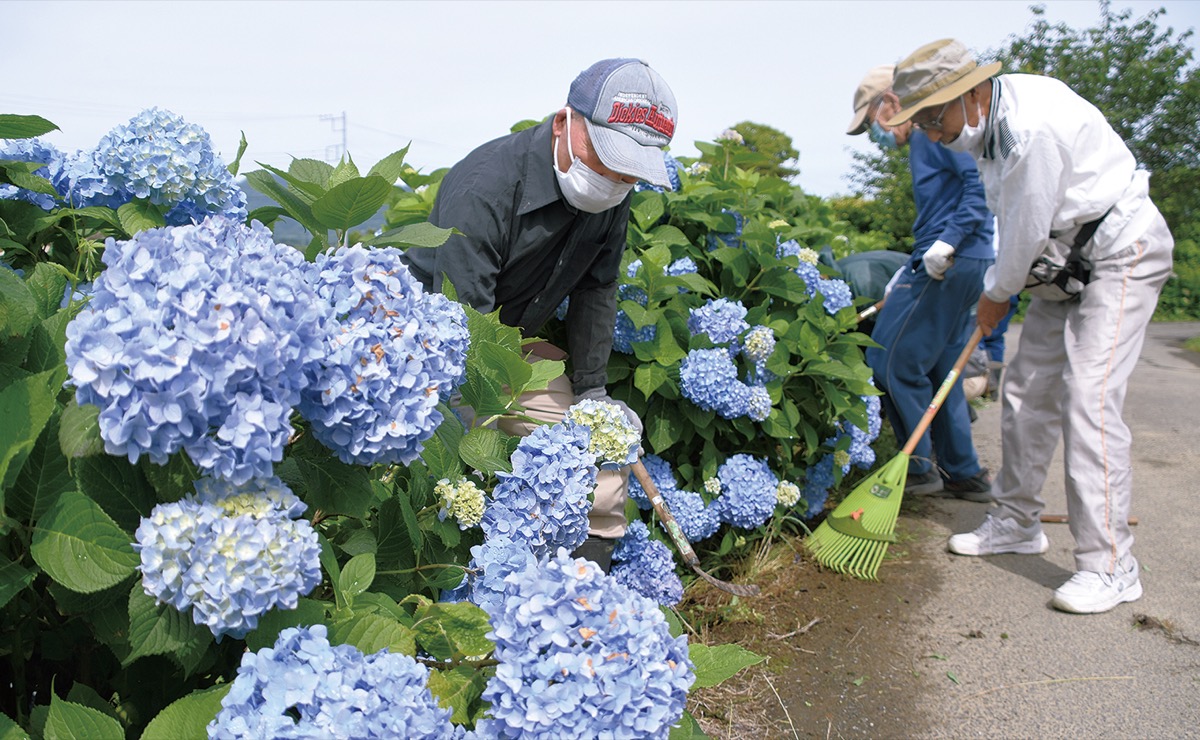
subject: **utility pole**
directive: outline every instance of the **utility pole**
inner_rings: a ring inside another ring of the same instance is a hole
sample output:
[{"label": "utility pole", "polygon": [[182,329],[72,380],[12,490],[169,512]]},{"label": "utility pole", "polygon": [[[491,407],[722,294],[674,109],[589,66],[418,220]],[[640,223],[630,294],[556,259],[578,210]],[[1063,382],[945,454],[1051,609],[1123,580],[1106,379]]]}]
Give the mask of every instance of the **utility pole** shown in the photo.
[{"label": "utility pole", "polygon": [[340,146],[335,144],[326,147],[326,161],[339,162],[347,152],[347,129],[346,114],[344,110],[340,115],[326,114],[320,115],[320,121],[329,121],[333,132],[341,134],[341,141]]}]

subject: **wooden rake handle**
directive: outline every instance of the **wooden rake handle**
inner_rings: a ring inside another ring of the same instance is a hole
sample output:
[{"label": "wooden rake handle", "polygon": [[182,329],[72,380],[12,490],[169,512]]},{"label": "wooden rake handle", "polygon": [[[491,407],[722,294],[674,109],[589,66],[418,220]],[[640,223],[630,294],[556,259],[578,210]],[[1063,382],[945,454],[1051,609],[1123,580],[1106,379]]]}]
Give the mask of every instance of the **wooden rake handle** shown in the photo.
[{"label": "wooden rake handle", "polygon": [[682,556],[685,563],[701,578],[717,588],[739,596],[757,596],[760,592],[759,586],[752,584],[740,585],[718,579],[702,569],[697,556],[652,480],[648,472],[639,458],[631,465],[632,471],[644,490],[655,511],[663,523],[671,539]]},{"label": "wooden rake handle", "polygon": [[906,455],[910,455],[917,445],[963,370],[975,348],[981,340],[983,331],[982,327],[977,325],[974,331],[948,374],[937,391],[922,418],[914,429],[902,451]]},{"label": "wooden rake handle", "polygon": [[870,306],[862,310],[856,317],[856,322],[860,323],[865,320],[873,316],[879,312],[883,306],[885,301],[881,299],[881,300]]}]

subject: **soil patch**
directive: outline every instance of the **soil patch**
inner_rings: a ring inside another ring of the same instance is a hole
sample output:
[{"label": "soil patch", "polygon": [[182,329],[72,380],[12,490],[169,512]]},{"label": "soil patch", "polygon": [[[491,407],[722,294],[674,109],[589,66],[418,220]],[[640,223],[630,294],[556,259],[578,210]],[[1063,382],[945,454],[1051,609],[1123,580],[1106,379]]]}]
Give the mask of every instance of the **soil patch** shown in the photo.
[{"label": "soil patch", "polygon": [[920,655],[919,636],[927,622],[923,606],[940,585],[930,559],[929,523],[907,505],[896,527],[900,541],[890,546],[876,582],[865,582],[823,569],[805,554],[800,539],[776,543],[744,567],[745,572],[734,580],[758,583],[764,592],[758,598],[736,599],[699,581],[690,588],[681,612],[706,644],[735,643],[768,659],[717,686],[692,692],[688,708],[712,738],[812,738],[899,737],[920,735],[936,722],[921,711],[932,678],[945,682],[945,669],[939,670],[940,655]]}]

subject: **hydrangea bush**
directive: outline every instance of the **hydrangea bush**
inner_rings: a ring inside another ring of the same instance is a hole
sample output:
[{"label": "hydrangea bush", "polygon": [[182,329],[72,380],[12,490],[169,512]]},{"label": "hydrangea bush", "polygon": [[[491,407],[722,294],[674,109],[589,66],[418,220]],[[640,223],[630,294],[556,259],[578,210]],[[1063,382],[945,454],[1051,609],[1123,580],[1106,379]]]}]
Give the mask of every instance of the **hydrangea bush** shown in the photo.
[{"label": "hydrangea bush", "polygon": [[[0,118],[0,137],[24,143],[0,161],[7,185],[0,203],[7,241],[0,257],[0,404],[15,411],[0,452],[0,500],[3,504],[0,601],[10,691],[0,693],[0,711],[25,732],[105,736],[319,736],[552,736],[570,733],[663,737],[685,717],[686,694],[695,679],[711,685],[755,659],[747,653],[691,663],[687,640],[669,626],[660,605],[678,603],[684,584],[659,526],[637,508],[611,577],[568,555],[586,537],[589,496],[600,465],[628,463],[643,446],[653,477],[689,539],[703,543],[766,514],[796,512],[815,480],[809,458],[828,462],[831,479],[868,455],[870,430],[851,354],[850,315],[798,275],[801,259],[776,254],[781,244],[806,235],[760,222],[781,208],[747,180],[737,198],[721,181],[729,171],[676,166],[676,188],[638,192],[621,309],[638,336],[612,361],[613,392],[649,422],[641,440],[605,405],[581,404],[570,419],[513,439],[490,422],[524,418],[519,398],[565,372],[563,362],[527,363],[520,332],[414,284],[395,250],[439,244],[447,235],[401,203],[429,203],[438,181],[412,172],[398,151],[362,173],[349,159],[334,165],[308,160],[249,173],[248,180],[280,205],[249,213],[225,176],[206,135],[163,111],[151,111],[115,129],[89,157],[63,157],[31,139],[54,128],[37,117]],[[719,354],[734,370],[727,388],[708,380],[712,411],[685,396],[680,368],[692,351]],[[347,247],[352,230],[391,198],[406,216]],[[312,237],[296,247],[276,244],[269,228],[281,219],[296,220]],[[400,193],[397,177],[420,191]]]},{"label": "hydrangea bush", "polygon": [[[870,467],[871,444],[879,434],[879,405],[861,349],[870,339],[856,332],[856,308],[849,287],[825,268],[820,251],[844,238],[827,208],[801,190],[771,175],[739,169],[740,156],[733,133],[724,140],[696,145],[710,166],[682,159],[674,171],[680,183],[670,190],[642,188],[633,196],[629,246],[618,289],[619,309],[609,367],[610,394],[628,403],[646,422],[646,467],[689,540],[702,543],[697,552],[728,554],[736,542],[748,542],[781,522],[815,518],[851,466]],[[646,522],[655,519],[641,486],[631,480],[631,497]],[[659,527],[650,527],[656,538],[666,539]]]}]

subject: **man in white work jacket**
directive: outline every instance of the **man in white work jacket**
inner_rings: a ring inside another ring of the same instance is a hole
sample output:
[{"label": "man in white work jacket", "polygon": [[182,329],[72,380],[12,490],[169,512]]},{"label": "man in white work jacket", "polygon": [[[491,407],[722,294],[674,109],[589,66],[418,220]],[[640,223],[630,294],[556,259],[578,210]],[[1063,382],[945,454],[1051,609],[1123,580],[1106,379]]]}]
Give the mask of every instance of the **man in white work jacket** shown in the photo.
[{"label": "man in white work jacket", "polygon": [[998,218],[997,259],[985,276],[983,294],[977,306],[977,321],[989,334],[1009,310],[1009,299],[1027,287],[1032,294],[1017,353],[1006,370],[1002,398],[1002,465],[992,487],[997,506],[976,530],[950,537],[950,552],[977,556],[1010,553],[1041,554],[1049,548],[1038,518],[1045,505],[1041,493],[1060,435],[1064,443],[1067,505],[1077,573],[1054,592],[1051,605],[1069,613],[1097,613],[1141,597],[1142,587],[1128,519],[1132,488],[1130,431],[1121,418],[1125,392],[1162,286],[1170,274],[1173,238],[1148,193],[1149,172],[1139,169],[1133,155],[1099,110],[1057,79],[1025,74],[998,75],[999,62],[980,67],[959,41],[946,39],[923,46],[898,65],[893,85],[902,107],[889,126],[910,120],[934,141],[976,157],[989,208]]}]

